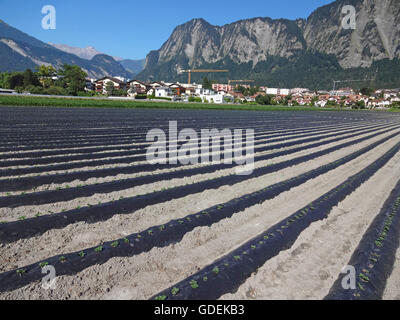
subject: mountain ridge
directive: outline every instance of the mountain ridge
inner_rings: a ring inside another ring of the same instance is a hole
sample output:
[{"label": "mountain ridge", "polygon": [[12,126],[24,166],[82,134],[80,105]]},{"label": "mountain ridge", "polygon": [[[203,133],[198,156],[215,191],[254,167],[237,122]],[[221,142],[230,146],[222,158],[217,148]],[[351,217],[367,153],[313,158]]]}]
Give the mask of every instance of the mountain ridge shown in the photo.
[{"label": "mountain ridge", "polygon": [[79,66],[87,73],[89,77],[96,78],[100,78],[104,76],[114,76],[119,75],[128,78],[132,75],[123,68],[121,64],[116,61],[111,57],[106,55],[97,55],[96,60],[85,60],[73,54],[68,53],[58,49],[33,37],[9,25],[1,19],[0,24],[0,71],[22,71],[28,68],[32,69],[40,65],[52,65],[56,68],[60,68],[65,64],[74,64]]},{"label": "mountain ridge", "polygon": [[[177,74],[179,69],[211,68],[216,69],[228,69],[232,72],[226,75],[216,74],[191,75],[194,80],[201,81],[201,77],[208,76],[217,81],[227,81],[227,79],[256,79],[258,84],[279,85],[297,85],[301,86],[322,84],[325,89],[331,85],[333,80],[348,79],[357,74],[363,79],[376,77],[376,70],[392,78],[391,72],[399,72],[397,61],[400,57],[400,0],[338,0],[313,11],[307,19],[300,18],[295,20],[260,17],[239,20],[222,26],[214,26],[203,19],[196,18],[176,27],[167,41],[157,50],[151,51],[146,58],[145,68],[137,77],[142,80],[164,79],[168,81],[185,81],[186,76]],[[357,30],[347,30],[342,27],[342,20],[346,17],[342,12],[343,5],[352,5],[356,8],[357,18]],[[400,86],[396,80],[379,81],[375,84]],[[318,75],[326,77],[319,82]],[[299,64],[306,61],[306,67]],[[308,75],[314,77],[311,81]]]}]

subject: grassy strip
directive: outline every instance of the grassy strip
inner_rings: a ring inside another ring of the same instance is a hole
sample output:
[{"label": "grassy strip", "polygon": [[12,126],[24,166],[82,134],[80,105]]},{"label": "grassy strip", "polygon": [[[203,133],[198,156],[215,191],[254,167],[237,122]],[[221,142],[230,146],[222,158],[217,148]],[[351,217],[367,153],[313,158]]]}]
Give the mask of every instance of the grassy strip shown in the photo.
[{"label": "grassy strip", "polygon": [[328,108],[306,107],[271,106],[251,105],[212,104],[196,103],[163,102],[145,101],[114,100],[108,99],[95,99],[55,97],[20,96],[0,95],[0,106],[38,106],[61,107],[91,107],[114,108],[152,108],[175,109],[197,109],[220,110],[240,110],[263,111],[327,111],[342,110],[340,109]]}]

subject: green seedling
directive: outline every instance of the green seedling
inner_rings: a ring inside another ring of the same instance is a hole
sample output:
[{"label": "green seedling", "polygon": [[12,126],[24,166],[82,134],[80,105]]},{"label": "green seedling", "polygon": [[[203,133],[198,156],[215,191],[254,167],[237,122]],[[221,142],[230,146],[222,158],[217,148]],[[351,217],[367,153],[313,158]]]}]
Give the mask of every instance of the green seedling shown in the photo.
[{"label": "green seedling", "polygon": [[234,260],[238,261],[239,259],[240,261],[240,256],[234,256]]},{"label": "green seedling", "polygon": [[85,252],[81,251],[82,252],[78,253],[79,256],[83,258],[86,254]]},{"label": "green seedling", "polygon": [[62,263],[66,262],[67,259],[63,256],[61,257],[60,257],[59,261]]},{"label": "green seedling", "polygon": [[193,289],[197,289],[199,286],[198,287],[198,282],[194,280],[192,280],[191,279],[190,284]]},{"label": "green seedling", "polygon": [[26,218],[26,216],[22,216],[17,219],[19,220],[25,220]]},{"label": "green seedling", "polygon": [[126,244],[130,243],[129,239],[125,238],[123,240],[125,244],[126,242]]},{"label": "green seedling", "polygon": [[360,290],[365,291],[365,290],[364,286],[360,283],[358,283],[358,286]]},{"label": "green seedling", "polygon": [[152,230],[148,230],[148,233],[150,236],[153,235],[153,231]]},{"label": "green seedling", "polygon": [[46,266],[50,264],[47,262],[42,262],[38,264],[40,265],[39,266],[42,268],[44,268]]},{"label": "green seedling", "polygon": [[176,296],[174,295],[177,295],[179,293],[180,289],[176,287],[174,287],[174,289],[173,287],[171,291],[172,295]]},{"label": "green seedling", "polygon": [[359,277],[363,282],[369,282],[369,277],[365,275],[362,273],[361,274],[360,272]]},{"label": "green seedling", "polygon": [[167,296],[163,295],[159,296],[154,299],[158,301],[162,301],[166,300]]},{"label": "green seedling", "polygon": [[160,231],[164,231],[165,230],[165,226],[163,225],[159,227]]},{"label": "green seedling", "polygon": [[103,251],[103,246],[99,246],[93,250],[98,253],[102,251]]},{"label": "green seedling", "polygon": [[204,276],[203,279],[204,282],[207,282],[208,281],[208,277],[206,276]]},{"label": "green seedling", "polygon": [[26,273],[26,269],[20,269],[15,272],[20,276],[21,276]]},{"label": "green seedling", "polygon": [[115,248],[118,247],[119,243],[118,241],[115,241],[111,243],[111,247]]},{"label": "green seedling", "polygon": [[216,267],[215,268],[214,267],[212,271],[217,274],[219,273],[219,269],[220,268]]}]

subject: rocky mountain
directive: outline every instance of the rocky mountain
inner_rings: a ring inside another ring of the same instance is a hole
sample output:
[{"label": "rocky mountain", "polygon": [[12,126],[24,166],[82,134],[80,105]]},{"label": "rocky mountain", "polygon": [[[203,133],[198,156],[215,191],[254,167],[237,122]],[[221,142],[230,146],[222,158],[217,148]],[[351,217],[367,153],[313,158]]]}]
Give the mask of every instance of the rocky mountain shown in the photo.
[{"label": "rocky mountain", "polygon": [[[325,53],[335,55],[343,68],[366,67],[370,67],[374,61],[378,61],[384,59],[389,59],[400,58],[400,0],[338,0],[331,4],[320,8],[311,14],[302,30],[308,47]],[[351,5],[355,7],[356,11],[356,26],[355,30],[347,30],[341,27],[341,22],[345,16],[342,13],[342,8],[346,5]]]},{"label": "rocky mountain", "polygon": [[54,47],[24,33],[0,20],[0,71],[22,71],[28,68],[34,69],[37,65],[52,65],[57,68],[61,68],[63,64],[73,64],[79,66],[88,73],[89,77],[96,78],[100,78],[104,76],[122,76],[128,78],[132,75],[124,69],[122,65],[111,57],[103,54],[98,54],[90,60],[83,59],[73,54],[65,52]]},{"label": "rocky mountain", "polygon": [[[160,79],[174,81],[185,81],[186,76],[177,74],[180,69],[210,68],[231,70],[228,74],[212,74],[206,75],[216,80],[239,79],[247,78],[254,79],[260,84],[290,86],[331,87],[333,79],[349,79],[356,75],[366,79],[376,78],[376,85],[400,86],[399,80],[392,75],[399,71],[400,45],[400,0],[338,0],[316,10],[307,18],[294,21],[282,19],[258,18],[243,20],[222,26],[214,26],[202,19],[195,19],[177,27],[159,50],[150,52],[146,59],[145,69],[137,76],[143,80]],[[345,5],[353,5],[356,10],[356,30],[343,28],[342,21],[347,15],[341,11]],[[194,80],[201,81],[202,75],[193,76]]]},{"label": "rocky mountain", "polygon": [[[91,60],[97,55],[105,55],[101,52],[92,46],[88,46],[84,48],[74,47],[62,44],[48,43],[58,49],[75,55],[83,59]],[[113,59],[121,64],[126,71],[129,72],[131,78],[132,78],[144,69],[145,59],[135,60],[129,59],[125,59],[118,57],[113,56]]]},{"label": "rocky mountain", "polygon": [[[88,46],[84,48],[74,47],[68,45],[62,44],[60,44],[48,43],[52,46],[62,51],[73,54],[83,59],[90,60],[95,56],[99,54],[104,54],[95,48],[91,46]],[[114,58],[113,56],[114,60],[118,61],[118,60],[115,56]]]}]

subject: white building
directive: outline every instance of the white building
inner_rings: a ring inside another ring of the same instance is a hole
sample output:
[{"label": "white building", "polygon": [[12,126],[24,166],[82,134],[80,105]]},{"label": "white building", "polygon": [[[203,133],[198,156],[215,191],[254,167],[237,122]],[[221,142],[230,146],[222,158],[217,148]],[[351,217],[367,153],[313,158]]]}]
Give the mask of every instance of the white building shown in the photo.
[{"label": "white building", "polygon": [[269,88],[267,87],[263,89],[268,95],[282,95],[286,96],[290,95],[291,91],[290,89],[280,88]]},{"label": "white building", "polygon": [[213,95],[215,94],[213,90],[201,88],[195,88],[195,94],[200,96],[203,95]]},{"label": "white building", "polygon": [[210,94],[200,95],[201,99],[206,102],[210,103],[221,104],[225,102],[224,99],[226,95],[226,94],[222,91],[215,94]]},{"label": "white building", "polygon": [[156,87],[155,90],[155,97],[168,97],[172,96],[172,89],[170,87],[166,86],[162,87]]},{"label": "white building", "polygon": [[266,88],[266,94],[271,95],[278,95],[278,89],[276,88]]}]

